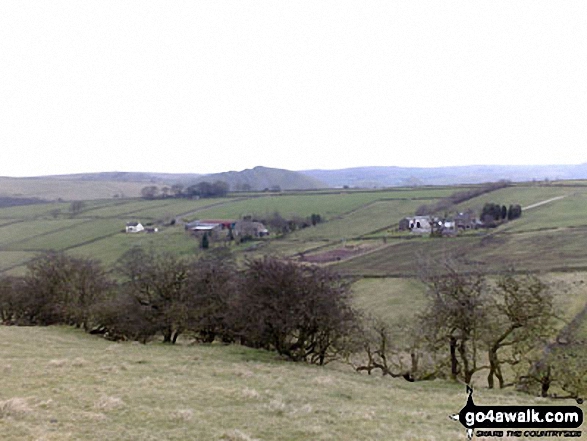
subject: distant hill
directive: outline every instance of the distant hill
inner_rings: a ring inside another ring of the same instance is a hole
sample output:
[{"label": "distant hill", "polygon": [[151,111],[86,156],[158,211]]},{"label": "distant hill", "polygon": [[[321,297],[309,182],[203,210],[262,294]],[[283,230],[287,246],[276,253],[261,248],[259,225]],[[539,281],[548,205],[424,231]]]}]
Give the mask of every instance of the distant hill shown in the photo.
[{"label": "distant hill", "polygon": [[193,182],[208,181],[212,182],[218,180],[224,181],[229,184],[230,190],[263,190],[278,187],[283,190],[303,190],[325,188],[329,186],[317,178],[311,177],[299,172],[258,166],[252,169],[246,169],[242,171],[232,171],[201,176]]},{"label": "distant hill", "polygon": [[47,176],[41,177],[44,178],[62,180],[97,181],[133,182],[154,183],[170,183],[190,181],[197,179],[203,175],[192,173],[184,174],[137,172],[118,172],[107,172],[89,173]]},{"label": "distant hill", "polygon": [[548,179],[552,180],[567,179],[587,179],[587,163],[578,165],[513,166],[487,165],[425,168],[387,167],[364,167],[335,170],[312,170],[300,171],[305,175],[322,181],[331,187],[340,187],[344,186],[369,188],[379,187],[429,185],[447,185],[488,182],[504,179],[516,182]]},{"label": "distant hill", "polygon": [[149,184],[169,185],[180,183],[187,186],[203,181],[208,181],[212,182],[218,180],[224,181],[229,184],[230,190],[261,190],[278,187],[284,190],[302,190],[328,187],[325,183],[319,180],[294,171],[259,166],[254,168],[241,171],[231,171],[206,175],[193,173],[176,174],[166,173],[136,172],[109,172],[59,175],[43,177],[45,179],[88,181],[128,182]]}]

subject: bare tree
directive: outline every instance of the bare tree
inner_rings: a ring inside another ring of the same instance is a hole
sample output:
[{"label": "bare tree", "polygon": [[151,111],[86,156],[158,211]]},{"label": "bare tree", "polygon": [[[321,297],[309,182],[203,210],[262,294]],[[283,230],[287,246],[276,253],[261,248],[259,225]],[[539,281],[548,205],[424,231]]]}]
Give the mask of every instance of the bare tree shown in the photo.
[{"label": "bare tree", "polygon": [[18,286],[19,291],[17,320],[22,323],[45,325],[60,323],[74,325],[89,330],[91,316],[90,312],[94,304],[102,300],[112,285],[101,265],[96,261],[90,259],[78,258],[55,252],[48,252],[29,263],[27,274]]},{"label": "bare tree", "polygon": [[[69,211],[73,214],[71,215],[76,215],[80,213],[85,207],[85,202],[81,201],[74,201],[70,203]],[[56,217],[56,215],[53,216]]]},{"label": "bare tree", "polygon": [[479,371],[488,367],[479,363],[481,337],[486,330],[487,322],[487,308],[489,304],[489,297],[485,279],[482,273],[476,268],[460,268],[454,260],[445,260],[436,271],[423,274],[423,281],[428,284],[428,304],[426,310],[419,316],[419,322],[431,350],[435,352],[447,349],[450,362],[450,376],[453,380],[462,379],[465,383],[469,384],[474,374]]},{"label": "bare tree", "polygon": [[125,277],[124,290],[142,306],[147,323],[152,324],[152,329],[162,334],[166,343],[175,343],[179,335],[185,331],[188,319],[189,299],[189,294],[187,290],[188,266],[185,261],[170,253],[163,253],[152,250],[146,251],[140,248],[136,248],[128,251],[121,259],[118,266],[120,273]]},{"label": "bare tree", "polygon": [[195,334],[197,340],[210,343],[218,338],[224,342],[234,341],[234,333],[229,322],[229,312],[238,287],[238,273],[234,262],[229,254],[222,252],[222,248],[210,251],[205,258],[192,263],[189,274],[188,289],[190,296],[190,309],[188,323],[189,330]]},{"label": "bare tree", "polygon": [[232,309],[234,316],[234,327],[244,344],[274,350],[294,361],[306,361],[322,365],[337,357],[356,323],[356,315],[351,306],[349,284],[336,274],[324,268],[298,265],[292,262],[267,257],[263,259],[248,262],[240,292]]},{"label": "bare tree", "polygon": [[486,342],[490,367],[488,378],[489,389],[494,387],[494,377],[498,379],[500,389],[514,383],[506,384],[502,370],[502,364],[516,365],[531,352],[544,346],[551,337],[555,334],[554,323],[556,317],[553,299],[552,295],[544,284],[537,278],[531,275],[518,275],[511,272],[499,277],[493,289],[490,308],[488,331],[484,337]]}]

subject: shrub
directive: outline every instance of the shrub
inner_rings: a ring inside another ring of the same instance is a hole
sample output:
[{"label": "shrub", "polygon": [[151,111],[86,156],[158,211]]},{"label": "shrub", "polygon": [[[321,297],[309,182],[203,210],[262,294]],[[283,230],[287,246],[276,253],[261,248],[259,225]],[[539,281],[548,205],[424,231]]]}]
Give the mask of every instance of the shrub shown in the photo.
[{"label": "shrub", "polygon": [[357,323],[356,315],[351,306],[349,284],[325,268],[302,266],[292,262],[266,257],[260,260],[250,261],[244,274],[240,292],[231,311],[235,330],[246,345],[274,350],[294,361],[307,361],[322,365],[335,358],[340,351],[345,349],[345,342]]}]

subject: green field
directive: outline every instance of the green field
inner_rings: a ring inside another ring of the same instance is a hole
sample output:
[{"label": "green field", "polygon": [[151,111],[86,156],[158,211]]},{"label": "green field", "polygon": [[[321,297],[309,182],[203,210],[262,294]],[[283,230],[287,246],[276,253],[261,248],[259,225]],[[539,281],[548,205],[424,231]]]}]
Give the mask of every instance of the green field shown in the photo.
[{"label": "green field", "polygon": [[[45,250],[66,250],[77,255],[86,255],[102,260],[108,264],[115,262],[127,249],[138,244],[167,249],[183,254],[198,253],[198,242],[186,235],[181,225],[169,226],[170,221],[177,218],[184,219],[213,218],[236,219],[248,214],[267,215],[279,212],[284,216],[308,216],[316,212],[328,221],[316,227],[293,233],[282,240],[232,247],[237,253],[262,252],[290,255],[323,245],[325,241],[334,241],[367,234],[373,231],[395,225],[397,216],[407,215],[423,203],[449,195],[453,189],[449,187],[418,189],[401,189],[382,191],[334,191],[285,193],[280,195],[259,193],[243,197],[192,200],[178,199],[141,200],[133,199],[116,199],[87,201],[80,212],[74,215],[70,211],[70,203],[52,203],[0,209],[0,251],[23,252],[39,252]],[[153,223],[159,226],[162,232],[152,236],[129,237],[121,233],[127,221],[139,221],[144,224]],[[15,261],[11,260],[11,264],[0,264],[0,271],[4,268],[14,269]]]},{"label": "green field", "polygon": [[43,204],[37,204],[24,206],[8,207],[4,207],[0,208],[0,219],[5,220],[19,220],[39,218],[53,218],[50,212],[57,211],[65,211],[69,208],[70,204],[66,203],[45,203]]},{"label": "green field", "polygon": [[[0,431],[3,439],[75,440],[88,439],[129,440],[189,439],[214,440],[434,440],[465,439],[463,428],[446,417],[466,404],[463,386],[444,381],[414,383],[354,373],[348,365],[329,365],[324,368],[284,362],[275,355],[238,346],[196,345],[185,339],[179,346],[116,344],[66,328],[32,328],[0,327]],[[349,249],[361,252],[324,263],[353,278],[354,305],[367,316],[377,317],[392,326],[410,323],[425,304],[425,287],[417,278],[422,261],[437,261],[450,254],[496,273],[510,267],[536,272],[555,294],[560,316],[568,322],[579,316],[577,331],[587,335],[587,315],[579,315],[587,303],[587,187],[584,181],[562,185],[519,184],[481,196],[459,205],[458,209],[480,209],[486,202],[527,206],[560,196],[566,197],[524,211],[521,218],[491,230],[478,230],[453,238],[431,238],[396,232],[399,219],[464,187],[449,187],[359,191],[340,190],[275,194],[251,193],[219,199],[177,200],[106,199],[87,201],[82,211],[72,216],[69,203],[53,203],[0,209],[0,274],[23,274],[26,263],[43,251],[57,248],[73,255],[96,258],[111,266],[132,246],[150,247],[187,256],[203,253],[197,240],[185,233],[181,219],[223,218],[236,219],[249,214],[263,216],[278,212],[284,216],[320,214],[325,222],[278,238],[274,231],[268,238],[228,246],[238,262],[268,254],[298,258]],[[480,404],[546,404],[550,401],[508,391],[489,391],[479,387],[476,393]],[[148,222],[161,228],[158,234],[124,234],[126,221]],[[226,245],[217,241],[212,248]]]},{"label": "green field", "polygon": [[[565,197],[524,211],[522,218],[493,230],[481,230],[458,238],[431,239],[397,235],[397,224],[402,217],[412,214],[420,205],[433,203],[436,199],[467,188],[455,187],[401,189],[370,191],[333,191],[284,193],[279,195],[259,193],[237,198],[189,200],[181,199],[139,200],[135,199],[99,200],[87,202],[82,211],[73,217],[66,203],[54,203],[0,209],[0,252],[36,252],[51,249],[66,250],[113,262],[129,247],[139,244],[147,244],[187,254],[197,251],[198,243],[185,234],[181,225],[169,226],[171,220],[177,218],[217,218],[236,219],[248,214],[263,216],[278,212],[287,217],[295,215],[304,217],[314,213],[319,213],[326,222],[290,234],[283,238],[231,247],[237,253],[256,255],[267,253],[293,257],[302,252],[337,249],[348,241],[364,241],[366,249],[376,250],[336,264],[337,268],[353,275],[412,276],[417,272],[418,259],[424,256],[438,258],[445,253],[455,253],[497,271],[512,265],[522,269],[547,271],[587,268],[587,240],[584,233],[587,228],[587,188],[582,182],[575,185],[557,186],[517,185],[486,194],[459,205],[458,209],[479,208],[490,201],[506,204],[515,203],[527,206],[556,197]],[[162,233],[148,237],[133,238],[121,233],[127,220],[158,224]],[[11,264],[1,264],[0,268],[13,267],[18,260],[11,259]]]},{"label": "green field", "polygon": [[373,202],[390,199],[400,200],[405,199],[409,200],[420,199],[418,206],[423,204],[422,200],[445,197],[450,194],[452,190],[444,189],[430,189],[422,190],[416,189],[411,191],[407,190],[372,191],[373,192],[343,191],[314,194],[310,191],[306,194],[283,195],[254,198],[225,205],[221,207],[203,211],[200,215],[205,218],[239,218],[246,214],[269,215],[278,212],[285,217],[296,215],[305,217],[315,213],[320,214],[324,219],[328,220],[360,208]]}]

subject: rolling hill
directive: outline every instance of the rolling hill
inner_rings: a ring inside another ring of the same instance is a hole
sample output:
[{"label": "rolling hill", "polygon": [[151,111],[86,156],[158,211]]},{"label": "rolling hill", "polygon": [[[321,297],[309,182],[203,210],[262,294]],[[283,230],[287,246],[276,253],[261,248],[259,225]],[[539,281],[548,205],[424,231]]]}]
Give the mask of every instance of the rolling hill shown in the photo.
[{"label": "rolling hill", "polygon": [[252,169],[246,169],[242,171],[231,171],[220,173],[200,176],[195,182],[220,180],[228,183],[231,190],[250,190],[259,191],[278,187],[282,190],[309,190],[329,187],[319,179],[298,172],[282,169],[278,169],[259,166]]},{"label": "rolling hill", "polygon": [[397,186],[442,185],[469,184],[498,181],[503,179],[518,182],[537,180],[587,179],[587,163],[578,165],[542,165],[538,166],[494,165],[463,166],[447,167],[421,168],[395,167],[363,167],[334,170],[311,170],[301,171],[301,173],[324,182],[331,187],[341,187],[345,186],[367,188]]},{"label": "rolling hill", "polygon": [[22,178],[0,177],[0,197],[27,199],[38,198],[46,201],[65,200],[86,200],[99,199],[136,197],[140,196],[141,189],[145,186],[145,182],[112,180],[92,180],[57,177]]}]

